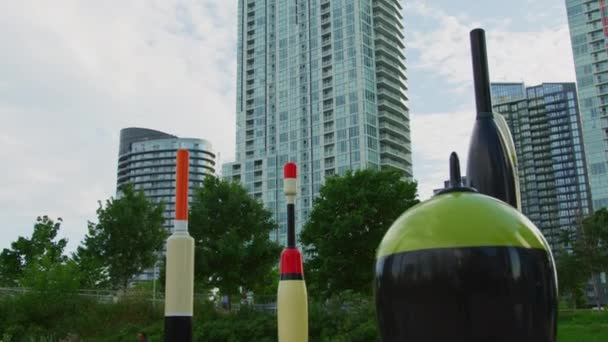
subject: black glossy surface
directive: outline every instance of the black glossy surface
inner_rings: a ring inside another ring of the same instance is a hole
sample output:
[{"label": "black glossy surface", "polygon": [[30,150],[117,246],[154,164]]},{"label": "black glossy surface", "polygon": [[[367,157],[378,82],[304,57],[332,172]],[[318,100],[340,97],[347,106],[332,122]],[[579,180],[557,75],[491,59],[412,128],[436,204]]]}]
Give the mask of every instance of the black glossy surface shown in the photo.
[{"label": "black glossy surface", "polygon": [[455,248],[433,249],[401,253],[382,258],[377,261],[375,286],[378,321],[383,341],[422,341],[513,342],[554,342],[556,338],[557,294],[553,262],[545,250],[508,247],[476,247],[472,248]]},{"label": "black glossy surface", "polygon": [[287,235],[288,239],[287,247],[295,248],[295,215],[295,205],[293,204],[287,204],[288,228],[287,232],[288,236]]},{"label": "black glossy surface", "polygon": [[485,31],[481,29],[475,29],[470,32],[471,47],[477,115],[469,148],[467,168],[467,175],[468,185],[483,194],[502,200],[517,209],[519,208],[516,180],[516,170],[512,160],[508,158],[507,146],[493,118],[490,88],[488,62],[485,35]]},{"label": "black glossy surface", "polygon": [[459,159],[457,153],[452,152],[450,156],[450,187],[442,190],[436,195],[455,192],[477,192],[473,188],[467,187],[463,184],[460,171],[460,164]]},{"label": "black glossy surface", "polygon": [[518,208],[518,200],[516,183],[515,167],[512,162],[508,157],[507,148],[496,123],[492,117],[483,118],[477,119],[474,126],[469,148],[467,168],[467,175],[468,185],[474,188],[480,193],[499,199],[509,204],[515,208]]},{"label": "black glossy surface", "polygon": [[453,187],[462,187],[462,182],[459,159],[457,153],[453,152],[452,152],[450,156],[450,186]]},{"label": "black glossy surface", "polygon": [[192,316],[171,316],[169,317],[165,317],[164,342],[192,342]]},{"label": "black glossy surface", "polygon": [[484,29],[475,29],[470,32],[471,47],[473,68],[474,80],[474,86],[476,98],[476,106],[478,118],[481,116],[486,116],[493,111],[492,110],[490,87],[490,82],[485,34]]}]

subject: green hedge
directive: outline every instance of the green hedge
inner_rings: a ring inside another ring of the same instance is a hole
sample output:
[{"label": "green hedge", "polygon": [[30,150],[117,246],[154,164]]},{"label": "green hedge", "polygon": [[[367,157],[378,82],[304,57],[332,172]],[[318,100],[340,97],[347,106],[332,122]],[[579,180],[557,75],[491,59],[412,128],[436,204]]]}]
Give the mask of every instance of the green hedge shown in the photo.
[{"label": "green hedge", "polygon": [[[135,297],[115,303],[103,303],[74,295],[64,295],[44,293],[30,293],[22,296],[0,298],[0,342],[21,341],[58,341],[71,334],[76,334],[84,341],[134,341],[137,333],[142,330],[149,335],[151,341],[162,341],[163,325],[163,305],[152,306],[149,298]],[[379,341],[372,299],[346,293],[323,303],[311,298],[309,308],[309,318],[310,341],[357,342]],[[195,341],[221,342],[254,341],[277,341],[276,316],[272,313],[257,311],[249,307],[241,307],[239,311],[231,314],[218,312],[211,303],[198,303],[195,307],[194,332]],[[608,312],[577,311],[573,312],[560,312],[558,342],[597,341],[608,341]]]},{"label": "green hedge", "polygon": [[[153,341],[162,341],[163,321],[162,305],[153,308],[147,298],[137,297],[114,303],[103,303],[73,295],[56,297],[30,293],[25,295],[0,299],[0,334],[2,342],[31,340],[54,341],[64,338],[70,334],[75,334],[88,341],[133,341],[138,331],[145,331]],[[374,311],[371,301],[354,295],[346,294],[325,303],[320,303],[312,300],[309,308],[311,341],[378,341],[376,328]],[[227,342],[253,340],[262,342],[267,341],[276,341],[276,314],[258,311],[244,305],[235,313],[221,313],[210,303],[198,303],[195,307],[194,326],[195,341],[223,341]]]}]

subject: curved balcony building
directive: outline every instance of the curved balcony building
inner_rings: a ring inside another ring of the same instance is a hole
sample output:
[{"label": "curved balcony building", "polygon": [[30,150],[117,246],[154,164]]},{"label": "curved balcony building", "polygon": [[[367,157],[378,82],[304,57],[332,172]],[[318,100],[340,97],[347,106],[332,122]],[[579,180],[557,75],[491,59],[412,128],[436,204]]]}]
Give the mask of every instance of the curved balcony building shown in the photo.
[{"label": "curved balcony building", "polygon": [[156,203],[163,202],[165,206],[165,226],[170,232],[173,227],[175,204],[175,176],[176,150],[182,148],[188,149],[190,153],[190,175],[189,179],[190,195],[192,195],[195,188],[201,185],[205,176],[215,174],[216,157],[209,142],[203,139],[189,138],[182,138],[159,131],[142,128],[126,128],[121,130],[118,161],[117,180],[117,197],[120,197],[120,186],[131,182],[136,190],[143,190],[147,197]]}]

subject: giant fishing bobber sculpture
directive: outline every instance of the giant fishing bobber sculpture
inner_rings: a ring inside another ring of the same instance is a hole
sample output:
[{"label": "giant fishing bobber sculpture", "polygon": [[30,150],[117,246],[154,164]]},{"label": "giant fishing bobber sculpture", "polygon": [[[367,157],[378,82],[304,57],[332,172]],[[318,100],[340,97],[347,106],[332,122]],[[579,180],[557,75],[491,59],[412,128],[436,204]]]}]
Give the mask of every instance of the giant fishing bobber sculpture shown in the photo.
[{"label": "giant fishing bobber sculpture", "polygon": [[193,297],[194,281],[194,239],[188,234],[188,203],[189,171],[189,150],[179,149],[176,156],[176,182],[175,215],[174,229],[171,236],[167,239],[166,256],[165,307],[165,320],[164,341],[169,342],[192,342],[192,334]]},{"label": "giant fishing bobber sculpture", "polygon": [[308,341],[308,317],[307,294],[303,271],[302,255],[296,247],[295,234],[295,203],[297,192],[297,168],[295,163],[287,163],[284,167],[284,192],[286,197],[288,218],[287,241],[287,247],[282,251],[280,262],[280,277],[277,298],[278,342],[304,342]]},{"label": "giant fishing bobber sculpture", "polygon": [[383,341],[420,341],[437,342],[450,341],[483,342],[556,342],[557,282],[553,258],[548,243],[535,225],[517,210],[519,194],[515,183],[517,171],[515,165],[505,126],[496,121],[491,109],[490,95],[489,82],[479,83],[478,73],[488,76],[487,65],[485,53],[485,40],[482,29],[471,32],[473,56],[478,56],[474,65],[478,104],[482,104],[472,139],[468,165],[472,183],[481,189],[475,189],[462,184],[458,157],[454,152],[450,159],[450,187],[432,198],[406,211],[388,230],[377,251],[375,270],[375,292],[378,323]]}]

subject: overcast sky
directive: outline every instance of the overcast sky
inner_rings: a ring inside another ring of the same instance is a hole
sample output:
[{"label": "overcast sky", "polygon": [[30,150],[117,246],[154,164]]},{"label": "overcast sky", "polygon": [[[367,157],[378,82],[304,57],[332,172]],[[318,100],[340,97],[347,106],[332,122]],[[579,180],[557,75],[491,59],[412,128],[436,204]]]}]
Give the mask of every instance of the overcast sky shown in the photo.
[{"label": "overcast sky", "polygon": [[[111,0],[101,1],[61,0],[51,3],[22,0],[0,2],[0,220],[0,248],[8,247],[19,235],[30,236],[36,216],[45,214],[65,219],[61,234],[69,239],[69,251],[73,250],[85,234],[87,220],[94,220],[98,201],[114,195],[119,131],[122,127],[137,126],[157,129],[184,137],[200,137],[210,140],[224,162],[234,157],[236,48],[236,0],[159,1]],[[426,200],[448,175],[447,162],[451,150],[457,151],[466,166],[466,152],[474,115],[468,32],[478,26],[487,29],[491,74],[494,81],[523,81],[531,85],[546,81],[575,81],[564,0],[435,0],[430,1],[405,1],[405,15],[414,171],[421,198]]]}]

